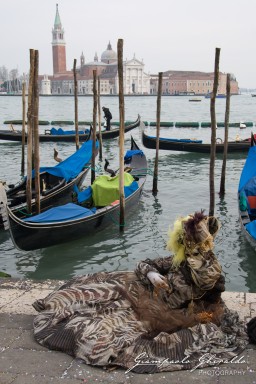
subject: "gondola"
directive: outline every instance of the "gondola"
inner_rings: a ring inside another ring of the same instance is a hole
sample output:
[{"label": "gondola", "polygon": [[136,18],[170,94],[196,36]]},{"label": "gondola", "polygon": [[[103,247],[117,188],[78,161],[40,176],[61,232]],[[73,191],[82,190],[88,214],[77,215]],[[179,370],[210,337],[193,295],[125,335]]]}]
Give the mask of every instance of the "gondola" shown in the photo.
[{"label": "gondola", "polygon": [[[39,134],[39,138],[40,142],[75,142],[75,130],[65,130],[61,128],[57,129],[53,128],[51,129],[46,129],[43,134]],[[22,141],[22,130],[0,130],[0,140],[4,140],[20,142]],[[115,138],[119,136],[119,127],[113,128],[110,131],[102,130],[102,139],[106,140]],[[140,125],[140,117],[139,114],[136,121],[125,124],[125,132],[128,132]],[[90,129],[85,129],[83,130],[79,129],[79,142],[87,141]],[[97,137],[99,140],[99,132],[97,132]]]},{"label": "gondola", "polygon": [[[174,151],[180,151],[202,153],[210,153],[211,149],[211,143],[205,143],[201,140],[181,139],[164,138],[160,137],[159,140],[159,149],[163,150]],[[228,153],[248,152],[251,144],[251,138],[243,140],[237,141],[228,141]],[[156,137],[147,135],[143,129],[142,132],[142,142],[145,147],[151,149],[156,149]],[[216,153],[223,153],[224,149],[224,144],[221,139],[216,139]]]},{"label": "gondola", "polygon": [[[70,200],[70,197],[73,192],[74,185],[80,186],[83,182],[89,170],[92,157],[93,141],[90,139],[83,143],[79,150],[75,152],[65,160],[52,167],[40,167],[40,205],[42,210],[47,209],[54,205],[60,205]],[[27,178],[25,176],[20,182],[15,185],[9,185],[6,190],[8,205],[12,212],[18,217],[23,218],[27,216],[26,189]],[[35,199],[35,194],[34,171],[32,174],[32,213],[34,213],[36,208]],[[98,147],[98,142],[96,142],[96,150],[95,155],[97,155]],[[2,218],[0,216],[0,226],[3,226]],[[91,135],[87,137],[91,138]]]},{"label": "gondola", "polygon": [[239,217],[242,231],[248,241],[256,251],[256,152],[255,139],[251,138],[252,146],[250,147],[246,161],[241,173],[238,190],[238,203]]},{"label": "gondola", "polygon": [[[32,216],[24,220],[19,219],[2,199],[2,210],[6,214],[10,232],[14,245],[19,249],[27,251],[42,248],[48,247],[91,235],[97,231],[111,224],[119,222],[119,217],[120,207],[118,198],[119,194],[119,183],[118,174],[115,176],[103,175],[96,178],[94,183],[83,191],[75,193],[77,201],[71,200],[68,204],[48,210],[41,214]],[[125,183],[125,213],[130,213],[140,198],[147,173],[147,160],[143,152],[139,148],[133,138],[131,138],[131,150],[126,152],[125,162],[128,167],[125,173],[125,182],[128,177],[128,183]],[[110,184],[114,183],[111,189]]]}]

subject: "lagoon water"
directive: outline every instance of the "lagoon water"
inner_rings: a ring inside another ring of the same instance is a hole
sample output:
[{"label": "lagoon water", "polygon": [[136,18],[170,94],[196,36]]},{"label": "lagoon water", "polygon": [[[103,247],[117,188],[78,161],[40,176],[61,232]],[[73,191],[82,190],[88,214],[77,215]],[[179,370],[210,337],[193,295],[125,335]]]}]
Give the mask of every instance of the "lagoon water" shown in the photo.
[{"label": "lagoon water", "polygon": [[[152,196],[152,175],[155,151],[143,148],[141,141],[141,130],[138,128],[125,135],[125,148],[129,149],[131,133],[149,159],[149,172],[141,200],[131,216],[127,218],[124,233],[120,234],[118,228],[118,217],[113,217],[113,225],[89,237],[57,246],[26,252],[18,250],[14,247],[8,232],[0,231],[0,270],[5,271],[14,277],[40,279],[69,279],[73,276],[100,271],[129,270],[134,268],[138,260],[169,255],[165,248],[168,230],[178,216],[183,216],[201,209],[209,210],[209,155],[178,152],[159,151],[159,175],[157,196]],[[222,163],[222,156],[218,154],[215,164],[215,214],[221,222],[221,228],[215,240],[215,251],[222,265],[226,280],[226,290],[256,292],[256,252],[247,242],[241,233],[238,217],[237,200],[237,190],[241,171],[247,154],[229,154],[226,172],[226,193],[224,199],[220,200],[218,195]],[[161,121],[185,121],[206,122],[210,121],[210,100],[203,98],[201,102],[191,103],[188,97],[161,97]],[[256,99],[248,95],[231,96],[230,122],[238,122],[242,121],[253,122],[254,126],[241,130],[237,128],[229,128],[229,140],[234,139],[238,133],[241,138],[249,137],[252,130],[256,131]],[[74,97],[40,97],[39,108],[39,119],[44,120],[74,120]],[[20,178],[21,144],[0,141],[0,154],[1,158],[0,179],[9,183],[18,182]],[[134,120],[139,113],[143,121],[156,121],[156,97],[152,96],[125,97],[125,120]],[[9,119],[22,119],[22,101],[20,96],[1,96],[0,101],[0,115],[1,129],[9,129],[2,123]],[[195,138],[210,142],[210,128],[161,128],[161,136],[180,138]],[[118,168],[118,139],[103,142],[103,156],[109,160],[111,168]],[[79,97],[78,113],[80,120],[92,120],[93,101],[92,97]],[[41,165],[53,165],[53,150],[56,144],[43,142],[40,147]],[[110,108],[114,121],[119,121],[119,110],[118,97],[101,97],[101,104]],[[216,118],[218,122],[224,122],[226,99],[216,99]],[[65,158],[75,150],[75,145],[62,143],[57,146],[60,157]],[[224,138],[224,128],[218,128],[217,137]],[[146,128],[150,134],[154,134],[154,128]],[[97,170],[103,169],[97,159]]]}]

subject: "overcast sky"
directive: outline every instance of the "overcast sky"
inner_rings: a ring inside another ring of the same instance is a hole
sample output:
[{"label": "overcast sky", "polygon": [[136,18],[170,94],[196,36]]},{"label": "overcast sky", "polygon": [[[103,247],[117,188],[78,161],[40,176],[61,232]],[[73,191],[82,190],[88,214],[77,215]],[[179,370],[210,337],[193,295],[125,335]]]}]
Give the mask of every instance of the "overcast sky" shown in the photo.
[{"label": "overcast sky", "polygon": [[134,54],[137,59],[145,61],[145,72],[152,74],[168,70],[194,70],[208,72],[214,72],[215,49],[220,47],[220,72],[233,73],[236,77],[240,87],[256,88],[256,0],[159,0],[155,1],[145,0],[61,0],[57,1],[49,0],[0,0],[1,8],[0,34],[1,38],[0,66],[6,66],[8,70],[17,68],[20,74],[29,72],[29,48],[39,50],[39,74],[52,74],[52,32],[56,10],[56,3],[58,3],[61,21],[65,31],[67,69],[72,69],[75,57],[79,66],[82,50],[85,57],[85,62],[93,61],[95,53],[100,57],[110,40],[113,48],[116,52],[118,39],[123,39],[123,58],[131,59]]}]

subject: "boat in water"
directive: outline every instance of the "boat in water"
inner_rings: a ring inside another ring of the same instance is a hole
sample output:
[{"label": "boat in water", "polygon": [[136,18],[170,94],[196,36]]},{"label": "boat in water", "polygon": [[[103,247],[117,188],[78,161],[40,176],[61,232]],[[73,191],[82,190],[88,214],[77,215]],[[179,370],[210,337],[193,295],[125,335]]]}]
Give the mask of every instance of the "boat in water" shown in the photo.
[{"label": "boat in water", "polygon": [[[201,140],[185,139],[169,138],[159,137],[159,149],[163,150],[174,151],[194,152],[199,153],[211,153],[211,143],[205,143]],[[242,141],[238,136],[236,141],[228,141],[228,153],[248,152],[251,145],[251,137]],[[144,129],[142,129],[142,141],[143,145],[147,148],[154,149],[156,148],[156,136],[150,136],[146,134]],[[216,138],[216,153],[223,153],[224,149],[224,144],[221,138]]]},{"label": "boat in water", "polygon": [[[91,166],[91,162],[93,153],[93,140],[87,140],[81,147],[70,156],[56,165],[54,166],[40,167],[39,184],[40,182],[40,206],[43,211],[54,205],[60,205],[70,201],[73,192],[74,186],[79,187],[83,182]],[[36,212],[36,199],[34,171],[32,173],[32,191],[31,212],[28,212],[27,207],[27,192],[26,187],[27,181],[27,177],[22,178],[19,183],[12,185],[6,185],[5,189],[7,197],[8,206],[14,215],[20,218],[25,218]],[[95,144],[95,155],[97,155],[98,149],[98,141]],[[4,220],[0,218],[0,226],[4,226]]]},{"label": "boat in water", "polygon": [[256,151],[255,140],[252,139],[252,145],[249,150],[247,158],[241,173],[238,190],[238,203],[239,217],[242,231],[245,237],[254,249],[256,250]]},{"label": "boat in water", "polygon": [[[9,229],[14,245],[19,249],[26,251],[48,247],[92,235],[97,231],[118,221],[120,213],[119,192],[119,176],[117,172],[113,177],[107,175],[103,175],[96,178],[93,184],[82,191],[75,188],[76,195],[66,204],[61,206],[55,206],[37,215],[30,216],[25,219],[18,218],[16,214],[8,207],[4,193],[3,186],[0,190],[0,200],[2,213],[7,219],[6,229]],[[132,209],[137,205],[146,179],[147,171],[147,160],[145,154],[140,150],[135,141],[131,137],[131,148],[126,154],[124,159],[126,167],[126,172],[124,172],[124,181],[125,207],[126,215],[131,213]]]},{"label": "boat in water", "polygon": [[[76,133],[75,130],[68,130],[61,128],[56,128],[54,127],[50,129],[45,129],[44,133],[39,135],[39,142],[75,142]],[[13,128],[10,130],[0,130],[0,140],[5,140],[9,141],[22,142],[22,131]],[[114,128],[109,131],[103,129],[101,132],[102,138],[104,140],[112,139],[119,136],[119,126]],[[125,127],[125,133],[130,131],[140,125],[140,116],[138,115],[137,119],[133,122],[126,122]],[[86,129],[80,130],[79,128],[79,141],[83,142],[87,140],[91,129]],[[99,138],[99,132],[96,133],[98,140]]]}]

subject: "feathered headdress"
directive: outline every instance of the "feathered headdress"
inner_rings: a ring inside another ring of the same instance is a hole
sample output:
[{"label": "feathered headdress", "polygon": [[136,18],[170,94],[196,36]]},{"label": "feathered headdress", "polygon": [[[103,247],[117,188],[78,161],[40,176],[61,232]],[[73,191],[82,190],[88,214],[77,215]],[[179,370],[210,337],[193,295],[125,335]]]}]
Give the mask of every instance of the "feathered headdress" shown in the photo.
[{"label": "feathered headdress", "polygon": [[192,253],[194,249],[200,247],[203,251],[207,251],[213,248],[213,240],[219,228],[219,224],[218,220],[214,217],[210,218],[204,214],[203,210],[200,212],[195,212],[195,214],[184,217],[178,218],[174,223],[173,229],[168,231],[169,238],[167,244],[167,249],[174,253],[173,262],[173,266],[179,266],[183,260],[184,261],[186,257],[186,253]]}]

